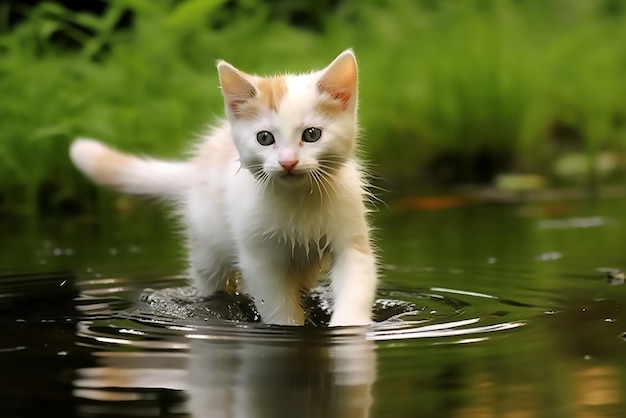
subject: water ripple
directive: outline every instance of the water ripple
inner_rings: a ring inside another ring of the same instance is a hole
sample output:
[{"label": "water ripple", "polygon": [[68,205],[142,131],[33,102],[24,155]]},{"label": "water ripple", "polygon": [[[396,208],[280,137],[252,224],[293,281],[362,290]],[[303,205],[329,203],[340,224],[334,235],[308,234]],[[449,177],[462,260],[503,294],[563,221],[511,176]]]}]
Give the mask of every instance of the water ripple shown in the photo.
[{"label": "water ripple", "polygon": [[549,311],[548,307],[538,307],[521,300],[502,299],[495,295],[482,292],[443,287],[417,288],[383,287],[379,290],[374,312],[375,322],[369,327],[348,327],[331,329],[313,324],[326,324],[330,316],[328,295],[321,289],[307,302],[315,321],[304,327],[273,326],[260,323],[251,301],[240,295],[223,295],[203,301],[195,299],[193,289],[179,285],[184,284],[181,276],[123,277],[97,277],[78,279],[66,273],[32,275],[27,281],[20,275],[2,279],[0,293],[4,298],[21,296],[33,300],[49,296],[52,288],[60,298],[63,294],[77,312],[77,331],[78,345],[102,349],[112,346],[143,348],[149,350],[187,350],[193,340],[270,340],[276,343],[299,340],[304,334],[316,333],[330,342],[361,335],[372,341],[385,341],[434,338],[437,344],[480,341],[500,333],[522,327],[533,317]]},{"label": "water ripple", "polygon": [[[93,347],[111,344],[161,350],[186,350],[192,340],[270,340],[276,343],[298,340],[304,334],[317,333],[330,342],[357,335],[363,335],[374,341],[388,341],[406,339],[437,338],[439,343],[457,343],[460,336],[463,342],[475,342],[490,338],[494,333],[512,330],[523,326],[530,317],[546,310],[518,301],[502,300],[495,295],[458,289],[435,287],[421,290],[415,289],[381,288],[374,312],[376,320],[370,327],[348,327],[332,329],[310,325],[303,327],[274,326],[240,319],[243,310],[250,309],[250,301],[242,297],[223,296],[208,302],[193,300],[193,293],[187,287],[168,287],[159,290],[149,289],[143,292],[139,301],[124,309],[110,310],[110,293],[105,298],[108,302],[103,303],[96,298],[92,301],[93,313],[110,314],[82,321],[77,332],[82,344]],[[313,301],[318,311],[315,315],[327,321],[330,314],[319,306],[329,306],[324,293],[320,292]],[[172,284],[171,277],[162,279],[167,284]],[[93,293],[88,289],[83,289],[83,295]],[[150,286],[157,287],[160,283],[156,280]],[[88,314],[89,308],[82,311]]]}]

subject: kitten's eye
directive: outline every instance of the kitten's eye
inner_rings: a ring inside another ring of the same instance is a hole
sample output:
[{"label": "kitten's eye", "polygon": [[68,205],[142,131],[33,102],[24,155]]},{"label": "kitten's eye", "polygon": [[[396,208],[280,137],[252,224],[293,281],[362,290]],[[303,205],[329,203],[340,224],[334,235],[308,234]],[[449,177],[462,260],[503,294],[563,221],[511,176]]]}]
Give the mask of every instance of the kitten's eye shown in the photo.
[{"label": "kitten's eye", "polygon": [[272,133],[267,131],[261,131],[259,132],[258,132],[256,137],[259,144],[264,146],[268,146],[274,144],[275,140],[275,139]]},{"label": "kitten's eye", "polygon": [[322,130],[318,128],[312,127],[305,129],[302,134],[302,140],[305,142],[315,142],[319,140],[321,138],[322,134]]}]

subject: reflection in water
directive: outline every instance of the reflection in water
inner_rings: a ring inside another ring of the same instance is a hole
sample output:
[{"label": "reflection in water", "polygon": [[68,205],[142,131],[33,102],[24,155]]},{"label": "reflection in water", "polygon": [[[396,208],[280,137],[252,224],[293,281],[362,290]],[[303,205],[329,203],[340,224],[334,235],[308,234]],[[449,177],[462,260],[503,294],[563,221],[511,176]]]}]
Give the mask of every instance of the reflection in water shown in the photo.
[{"label": "reflection in water", "polygon": [[[531,382],[521,381],[510,385],[504,389],[498,386],[498,377],[491,373],[476,374],[472,380],[472,396],[467,404],[455,412],[454,416],[460,418],[472,417],[481,418],[494,418],[503,416],[501,411],[508,411],[504,416],[525,417],[533,417],[546,416],[541,412],[547,410],[546,401],[550,402],[550,392],[542,392],[541,387]],[[610,366],[588,366],[572,372],[562,378],[571,388],[566,386],[552,388],[554,392],[559,392],[568,399],[573,399],[572,405],[553,405],[549,408],[557,410],[561,409],[565,416],[580,417],[624,416],[615,414],[620,408],[624,401],[622,395],[624,388],[620,382],[622,371]],[[547,375],[543,379],[553,379],[553,376]]]},{"label": "reflection in water", "polygon": [[[532,217],[518,217],[516,207],[501,205],[395,216],[380,227],[380,247],[386,264],[375,324],[364,336],[315,328],[294,329],[202,319],[203,306],[178,305],[176,311],[165,297],[160,299],[165,309],[135,310],[144,288],[168,289],[183,285],[180,278],[161,274],[179,269],[167,263],[176,259],[176,247],[155,229],[157,224],[143,223],[144,235],[127,235],[137,221],[127,219],[121,227],[101,229],[111,239],[96,246],[90,234],[51,239],[40,254],[48,271],[54,268],[79,274],[0,274],[0,417],[65,417],[310,417],[525,417],[622,417],[626,408],[626,313],[624,201],[572,206],[571,217],[583,219],[598,215],[603,221],[592,227],[547,223]],[[28,247],[6,245],[0,255],[0,265],[27,264]],[[130,242],[141,242],[142,252],[110,252],[111,247],[122,249]],[[215,306],[230,316],[249,313]],[[55,248],[74,248],[72,255]],[[6,242],[20,242],[18,236]]]},{"label": "reflection in water", "polygon": [[581,410],[587,407],[600,406],[609,406],[618,405],[623,402],[622,396],[622,389],[619,381],[620,377],[620,372],[613,367],[605,366],[597,366],[584,368],[577,372],[572,376],[576,386],[576,397],[578,406]]},{"label": "reflection in water", "polygon": [[[100,366],[80,369],[75,384],[75,396],[98,401],[139,401],[154,398],[156,392],[150,393],[149,389],[172,390],[188,394],[175,402],[156,402],[169,411],[154,412],[154,403],[150,403],[150,410],[138,409],[136,414],[153,416],[166,412],[187,413],[196,418],[213,417],[235,418],[260,417],[333,417],[356,418],[368,417],[371,403],[371,387],[375,380],[376,360],[374,343],[366,339],[364,334],[334,336],[328,332],[297,332],[297,338],[265,339],[246,335],[244,330],[241,338],[236,340],[225,336],[190,334],[189,352],[109,351],[96,353]],[[90,411],[104,415],[113,413],[118,404],[99,403],[97,410],[91,404]]]},{"label": "reflection in water", "polygon": [[98,301],[107,296],[106,289],[117,289],[108,282],[105,289],[93,281],[82,291],[80,299],[91,302],[95,310],[81,307],[95,318],[79,322],[77,333],[82,345],[91,349],[98,363],[95,367],[81,367],[74,383],[74,396],[99,402],[87,405],[91,414],[113,414],[121,401],[135,402],[137,414],[152,416],[174,411],[197,417],[369,417],[372,401],[371,389],[376,375],[375,343],[435,339],[435,344],[467,344],[490,340],[491,336],[524,326],[521,312],[542,312],[544,308],[506,300],[484,293],[435,287],[421,291],[381,288],[374,314],[380,322],[366,329],[288,328],[219,320],[227,315],[241,316],[246,301],[231,300],[226,310],[219,299],[198,303],[185,288],[146,291],[143,305],[117,311],[115,316],[98,316]]},{"label": "reflection in water", "polygon": [[330,346],[310,338],[286,344],[268,342],[250,341],[242,343],[233,350],[226,344],[212,340],[197,341],[192,345],[191,368],[190,378],[191,382],[189,407],[194,417],[332,417],[361,418],[368,417],[371,400],[371,387],[375,378],[375,363],[374,344],[360,335]]}]

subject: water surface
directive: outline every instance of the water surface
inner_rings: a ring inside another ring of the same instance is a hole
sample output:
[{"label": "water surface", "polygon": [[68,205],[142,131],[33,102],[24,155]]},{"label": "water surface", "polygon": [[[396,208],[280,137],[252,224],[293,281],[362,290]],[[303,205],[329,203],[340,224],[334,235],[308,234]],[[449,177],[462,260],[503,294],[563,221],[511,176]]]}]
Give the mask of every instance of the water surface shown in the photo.
[{"label": "water surface", "polygon": [[[73,417],[412,417],[427,414],[438,417],[523,417],[622,416],[626,410],[626,289],[620,269],[626,268],[625,236],[626,201],[619,199],[507,205],[475,205],[436,211],[383,210],[374,217],[384,272],[376,306],[376,324],[369,328],[279,327],[241,321],[255,319],[245,300],[222,297],[201,305],[188,298],[179,241],[162,215],[146,208],[117,219],[98,220],[79,218],[2,225],[3,250],[0,256],[0,322],[1,417],[30,417],[46,415]],[[317,322],[323,323],[328,312],[314,300]]]}]

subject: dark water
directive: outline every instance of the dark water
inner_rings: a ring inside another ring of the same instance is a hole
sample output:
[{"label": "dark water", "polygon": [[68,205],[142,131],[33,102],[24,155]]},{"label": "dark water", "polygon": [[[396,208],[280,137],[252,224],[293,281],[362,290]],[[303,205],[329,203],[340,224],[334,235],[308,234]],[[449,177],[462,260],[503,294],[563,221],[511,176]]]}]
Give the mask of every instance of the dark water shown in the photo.
[{"label": "dark water", "polygon": [[[250,315],[245,301],[221,297],[201,306],[189,299],[183,278],[179,243],[160,214],[137,212],[115,220],[69,219],[23,224],[3,224],[0,261],[0,417],[417,417],[626,417],[626,287],[620,269],[626,269],[626,200],[612,199],[508,205],[480,205],[426,212],[381,211],[375,218],[384,274],[376,308],[377,323],[369,328],[326,329],[322,327],[287,328],[215,319]],[[320,320],[328,313],[319,307]]]}]

